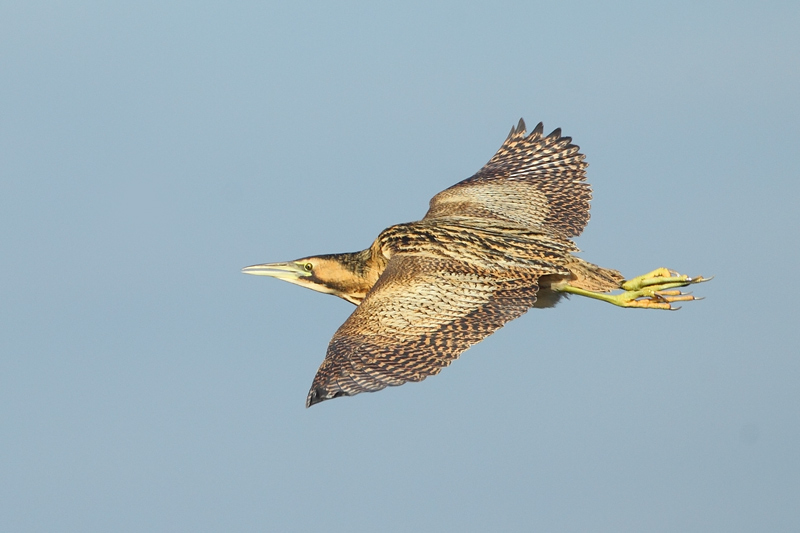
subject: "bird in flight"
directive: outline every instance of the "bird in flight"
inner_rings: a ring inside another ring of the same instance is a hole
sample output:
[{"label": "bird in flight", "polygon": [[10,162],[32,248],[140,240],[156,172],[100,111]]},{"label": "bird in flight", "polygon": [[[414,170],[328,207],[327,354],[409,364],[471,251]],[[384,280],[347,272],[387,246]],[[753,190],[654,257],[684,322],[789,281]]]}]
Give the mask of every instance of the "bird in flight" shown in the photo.
[{"label": "bird in flight", "polygon": [[591,188],[585,181],[586,158],[558,128],[544,137],[542,122],[528,135],[522,119],[490,161],[474,175],[435,195],[423,220],[395,225],[381,232],[369,248],[359,252],[311,256],[287,262],[254,265],[243,269],[243,273],[273,277],[324,293],[336,295],[358,306],[334,335],[307,397],[306,407],[327,400],[419,381],[438,373],[467,349],[532,308],[552,307],[565,294],[580,295],[627,308],[673,309],[673,303],[698,299],[678,289],[709,280],[702,277],[690,277],[664,268],[627,280],[617,271],[597,266],[574,255],[578,250],[570,238],[580,235],[589,220]]}]

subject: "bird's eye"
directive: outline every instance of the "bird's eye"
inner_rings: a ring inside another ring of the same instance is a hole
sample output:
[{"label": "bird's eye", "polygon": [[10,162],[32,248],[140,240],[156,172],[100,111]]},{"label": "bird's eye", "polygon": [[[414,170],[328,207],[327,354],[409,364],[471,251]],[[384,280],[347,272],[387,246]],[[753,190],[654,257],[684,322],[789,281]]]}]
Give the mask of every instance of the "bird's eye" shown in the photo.
[{"label": "bird's eye", "polygon": [[309,272],[312,271],[313,267],[312,263],[308,262],[310,263],[305,263],[303,267],[305,271]]}]

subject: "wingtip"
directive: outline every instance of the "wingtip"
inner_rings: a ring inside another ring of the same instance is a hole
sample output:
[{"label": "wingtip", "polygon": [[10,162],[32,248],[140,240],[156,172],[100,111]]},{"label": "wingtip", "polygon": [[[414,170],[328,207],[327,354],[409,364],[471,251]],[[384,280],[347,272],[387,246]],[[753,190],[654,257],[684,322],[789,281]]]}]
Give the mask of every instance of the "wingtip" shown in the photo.
[{"label": "wingtip", "polygon": [[524,136],[526,128],[525,121],[521,117],[516,127],[512,126],[510,133],[508,135],[506,140],[519,136]]},{"label": "wingtip", "polygon": [[337,391],[333,393],[322,387],[312,387],[308,394],[306,402],[306,408],[310,408],[312,406],[324,401],[347,395],[342,391]]},{"label": "wingtip", "polygon": [[542,136],[543,128],[543,123],[539,122],[537,125],[530,133],[525,140],[531,141],[535,141],[539,140]]},{"label": "wingtip", "polygon": [[306,408],[310,408],[312,406],[325,400],[324,394],[322,389],[314,387],[312,387],[309,392],[306,401]]}]

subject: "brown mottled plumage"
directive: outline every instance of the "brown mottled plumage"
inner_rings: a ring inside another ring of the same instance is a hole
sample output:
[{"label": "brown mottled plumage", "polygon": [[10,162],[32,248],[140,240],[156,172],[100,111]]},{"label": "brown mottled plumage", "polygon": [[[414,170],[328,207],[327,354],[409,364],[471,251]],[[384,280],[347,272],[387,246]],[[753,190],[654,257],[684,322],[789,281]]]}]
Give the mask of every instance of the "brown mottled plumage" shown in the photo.
[{"label": "brown mottled plumage", "polygon": [[[334,335],[308,395],[307,406],[335,397],[379,390],[439,373],[465,350],[533,307],[552,307],[565,292],[601,299],[620,306],[671,309],[671,302],[695,299],[672,289],[706,280],[679,275],[663,268],[625,283],[619,272],[599,267],[572,255],[577,249],[570,238],[579,235],[589,220],[590,187],[585,181],[585,157],[559,129],[544,137],[541,122],[527,137],[522,119],[495,155],[477,174],[433,196],[426,216],[420,221],[396,225],[384,230],[369,248],[360,252],[310,257],[291,262],[257,265],[243,269],[246,273],[268,275],[343,298],[358,306]],[[621,288],[626,292],[615,296],[603,294]]]}]

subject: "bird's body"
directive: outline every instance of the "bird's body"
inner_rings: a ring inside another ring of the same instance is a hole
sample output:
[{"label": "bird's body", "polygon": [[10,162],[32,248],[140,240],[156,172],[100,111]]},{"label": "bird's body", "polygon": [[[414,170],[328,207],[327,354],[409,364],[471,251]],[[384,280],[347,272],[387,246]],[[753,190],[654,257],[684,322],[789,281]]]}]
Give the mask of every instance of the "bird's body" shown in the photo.
[{"label": "bird's body", "polygon": [[[434,375],[468,348],[532,307],[550,307],[565,293],[580,294],[628,307],[671,308],[671,302],[694,299],[672,289],[705,280],[701,277],[693,279],[661,269],[626,283],[617,271],[599,267],[572,255],[578,251],[571,239],[580,233],[588,221],[591,190],[585,179],[584,155],[558,130],[543,137],[541,122],[528,137],[522,120],[497,153],[480,172],[433,197],[427,215],[420,221],[391,226],[382,232],[370,247],[360,252],[309,257],[290,262],[258,265],[244,269],[246,273],[274,276],[324,293],[333,294],[359,306],[334,335],[307,399],[307,406],[338,396],[381,389]],[[620,287],[626,292],[616,296],[604,294]]]}]

